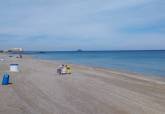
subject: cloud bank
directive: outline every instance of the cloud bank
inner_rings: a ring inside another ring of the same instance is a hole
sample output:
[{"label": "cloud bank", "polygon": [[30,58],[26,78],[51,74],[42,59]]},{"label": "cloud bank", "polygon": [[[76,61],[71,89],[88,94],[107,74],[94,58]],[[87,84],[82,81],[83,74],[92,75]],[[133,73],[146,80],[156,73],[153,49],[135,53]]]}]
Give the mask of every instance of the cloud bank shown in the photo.
[{"label": "cloud bank", "polygon": [[68,1],[66,0],[16,0],[13,1],[9,0],[7,1],[1,1],[0,8],[0,48],[4,49],[12,47],[22,47],[28,50],[75,50],[81,48],[87,50],[101,50],[136,49],[165,49],[165,12],[165,1],[161,0],[124,0],[126,1],[116,0],[73,0]]}]

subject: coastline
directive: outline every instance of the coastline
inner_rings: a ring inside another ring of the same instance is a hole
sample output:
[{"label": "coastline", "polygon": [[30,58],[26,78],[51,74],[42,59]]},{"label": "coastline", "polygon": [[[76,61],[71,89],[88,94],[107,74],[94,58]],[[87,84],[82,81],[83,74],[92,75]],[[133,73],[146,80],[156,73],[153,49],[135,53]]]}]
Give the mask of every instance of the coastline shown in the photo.
[{"label": "coastline", "polygon": [[165,83],[165,78],[164,76],[152,75],[139,73],[131,71],[123,70],[121,70],[113,68],[98,67],[96,66],[85,65],[74,63],[73,63],[63,60],[56,60],[50,59],[52,60],[47,59],[37,58],[27,55],[24,56],[29,57],[31,57],[31,59],[35,59],[39,60],[44,61],[52,62],[60,64],[67,64],[71,65],[75,67],[84,68],[98,70],[107,72],[105,71],[107,71],[111,73],[118,74],[123,74],[135,77],[136,76],[137,78],[150,79],[160,81],[164,81]]},{"label": "coastline", "polygon": [[165,77],[165,64],[164,60],[165,54],[163,53],[164,51],[120,51],[95,51],[97,52],[91,51],[86,51],[79,53],[80,52],[70,51],[66,52],[60,51],[58,52],[48,52],[42,53],[32,52],[32,54],[28,54],[26,55],[30,55],[36,58],[51,60],[55,60],[62,61],[69,63],[82,65],[94,67],[104,68],[112,70],[116,70],[120,72],[125,72],[139,74],[147,76],[154,76]]},{"label": "coastline", "polygon": [[36,59],[25,55],[23,59],[16,59],[15,57],[9,58],[8,55],[4,55],[5,61],[1,63],[0,76],[4,71],[8,71],[8,65],[11,63],[18,63],[20,66],[20,72],[16,73],[10,73],[13,82],[14,83],[8,86],[4,86],[0,85],[1,92],[0,93],[0,111],[4,114],[12,113],[15,114],[40,114],[44,113],[49,114],[63,113],[70,114],[130,114],[134,113],[145,114],[163,114],[165,111],[164,107],[165,105],[165,101],[162,99],[165,99],[165,81],[156,79],[146,76],[107,69],[90,67],[86,66],[71,64],[73,72],[73,75],[68,75],[60,76],[56,74],[56,69],[59,64],[61,64],[61,61],[55,61]]}]

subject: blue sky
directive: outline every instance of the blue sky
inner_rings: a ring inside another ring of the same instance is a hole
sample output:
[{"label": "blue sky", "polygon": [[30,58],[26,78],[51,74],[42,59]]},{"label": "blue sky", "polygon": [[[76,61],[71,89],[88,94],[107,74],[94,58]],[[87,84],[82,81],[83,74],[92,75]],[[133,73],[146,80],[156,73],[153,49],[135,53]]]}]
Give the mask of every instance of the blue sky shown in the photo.
[{"label": "blue sky", "polygon": [[127,50],[140,49],[138,50],[147,49],[165,49],[165,1],[163,0],[4,0],[0,2],[0,49],[7,49],[13,47],[22,47],[26,50],[75,50],[80,48],[86,50]]}]

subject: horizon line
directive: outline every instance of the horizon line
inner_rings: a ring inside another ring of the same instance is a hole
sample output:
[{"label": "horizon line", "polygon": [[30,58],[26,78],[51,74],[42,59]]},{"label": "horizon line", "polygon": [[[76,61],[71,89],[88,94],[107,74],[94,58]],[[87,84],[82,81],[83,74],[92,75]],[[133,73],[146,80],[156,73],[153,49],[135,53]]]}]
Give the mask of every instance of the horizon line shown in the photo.
[{"label": "horizon line", "polygon": [[66,51],[75,51],[79,52],[83,51],[81,52],[88,51],[165,51],[165,49],[155,49],[149,50],[145,49],[147,50],[79,50],[81,51],[77,50],[27,50],[23,52],[33,51],[44,52],[53,52]]}]

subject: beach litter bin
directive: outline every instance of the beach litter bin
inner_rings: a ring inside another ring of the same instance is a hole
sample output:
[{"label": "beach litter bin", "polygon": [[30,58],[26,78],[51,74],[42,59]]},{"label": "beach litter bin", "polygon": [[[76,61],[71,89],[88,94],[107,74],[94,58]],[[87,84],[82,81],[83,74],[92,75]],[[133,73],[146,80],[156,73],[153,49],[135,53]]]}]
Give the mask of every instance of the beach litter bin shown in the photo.
[{"label": "beach litter bin", "polygon": [[19,72],[18,67],[20,65],[16,64],[10,64],[10,71],[13,72]]},{"label": "beach litter bin", "polygon": [[9,83],[9,74],[7,73],[5,73],[3,74],[2,85],[8,85]]}]

